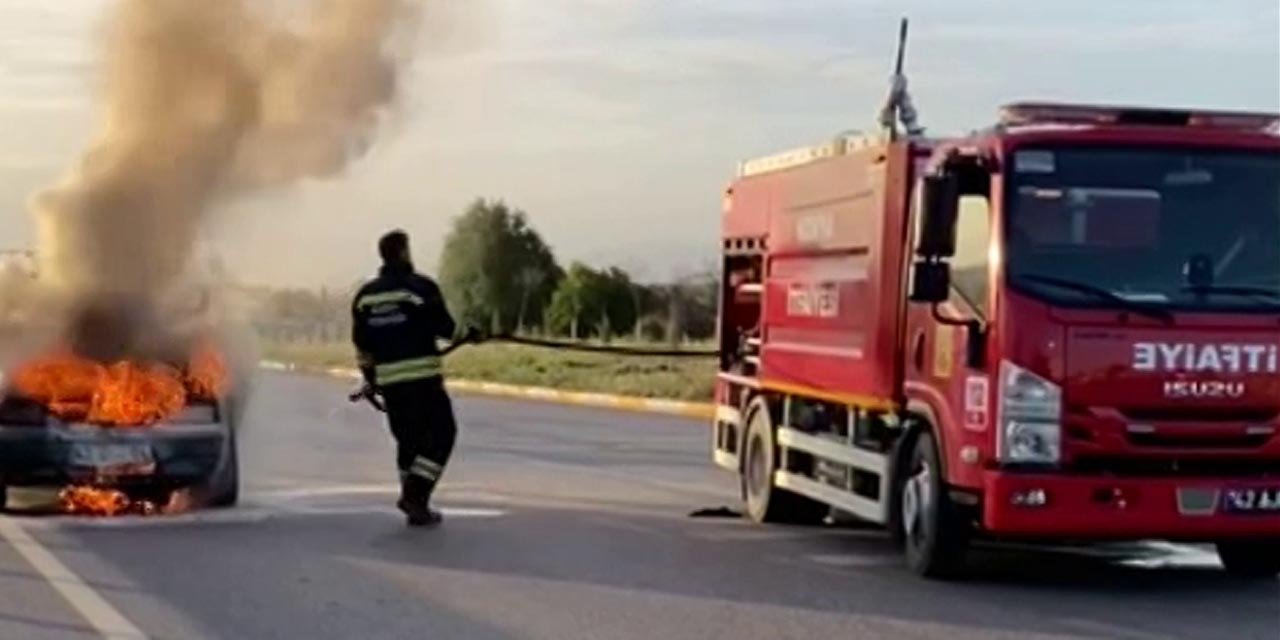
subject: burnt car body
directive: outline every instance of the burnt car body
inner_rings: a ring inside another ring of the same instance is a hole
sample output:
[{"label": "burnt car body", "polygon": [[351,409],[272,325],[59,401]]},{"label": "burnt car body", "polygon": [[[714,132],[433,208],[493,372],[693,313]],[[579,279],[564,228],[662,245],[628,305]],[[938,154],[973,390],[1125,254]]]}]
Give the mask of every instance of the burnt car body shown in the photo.
[{"label": "burnt car body", "polygon": [[114,487],[138,497],[160,497],[179,489],[192,489],[195,499],[207,506],[232,506],[238,499],[239,474],[235,422],[236,411],[231,401],[193,404],[169,421],[141,427],[109,427],[58,420],[37,403],[18,396],[8,396],[0,401],[0,490],[15,487],[91,484]]},{"label": "burnt car body", "polygon": [[[42,405],[13,392],[0,372],[0,509],[6,505],[8,487],[36,487],[87,484],[117,488],[134,497],[160,498],[177,489],[192,489],[195,500],[203,506],[233,506],[239,497],[239,469],[236,436],[252,373],[252,348],[248,329],[219,314],[225,310],[218,297],[220,290],[206,275],[189,281],[164,303],[167,332],[173,337],[187,336],[187,343],[215,328],[221,350],[240,368],[231,372],[232,390],[218,401],[193,401],[177,416],[156,424],[132,427],[111,427],[61,420]],[[0,342],[30,334],[38,314],[30,314],[19,303],[14,309],[0,308]],[[10,261],[8,275],[14,280],[36,282],[39,276],[33,253],[20,252],[25,261]]]}]

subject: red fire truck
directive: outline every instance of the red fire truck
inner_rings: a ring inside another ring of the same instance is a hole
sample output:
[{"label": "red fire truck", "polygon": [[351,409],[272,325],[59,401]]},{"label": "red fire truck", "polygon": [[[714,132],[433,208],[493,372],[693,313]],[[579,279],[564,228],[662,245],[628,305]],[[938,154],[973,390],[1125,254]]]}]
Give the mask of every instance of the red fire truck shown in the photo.
[{"label": "red fire truck", "polygon": [[1215,543],[1226,570],[1248,576],[1275,576],[1280,567],[1280,115],[1025,103],[1002,108],[997,125],[962,139],[932,140],[917,136],[844,136],[821,145],[744,163],[724,197],[721,357],[714,436],[715,463],[740,474],[747,513],[757,522],[814,522],[836,512],[883,524],[903,547],[909,567],[926,576],[957,572],[971,540],[1072,541],[1159,539]]}]

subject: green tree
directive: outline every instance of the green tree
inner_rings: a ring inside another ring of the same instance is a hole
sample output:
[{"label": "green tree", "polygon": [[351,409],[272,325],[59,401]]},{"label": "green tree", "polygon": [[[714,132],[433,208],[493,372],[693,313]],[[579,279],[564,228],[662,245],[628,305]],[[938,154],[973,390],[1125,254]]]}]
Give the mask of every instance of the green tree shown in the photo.
[{"label": "green tree", "polygon": [[524,213],[510,208],[501,201],[477,200],[456,220],[444,244],[439,271],[440,282],[452,311],[461,322],[502,332],[518,329],[517,325],[536,326],[541,324],[541,314],[563,274],[557,265],[551,250],[530,226]]},{"label": "green tree", "polygon": [[616,267],[604,270],[596,270],[584,264],[574,262],[554,293],[546,312],[546,325],[551,332],[576,338],[593,337],[609,338],[633,331],[637,320],[637,315],[633,284],[628,274]]},{"label": "green tree", "polygon": [[687,276],[669,284],[646,286],[646,314],[642,319],[642,326],[639,332],[649,339],[665,339],[674,345],[688,339],[701,340],[713,337],[716,332],[719,286],[716,275],[710,272]]}]

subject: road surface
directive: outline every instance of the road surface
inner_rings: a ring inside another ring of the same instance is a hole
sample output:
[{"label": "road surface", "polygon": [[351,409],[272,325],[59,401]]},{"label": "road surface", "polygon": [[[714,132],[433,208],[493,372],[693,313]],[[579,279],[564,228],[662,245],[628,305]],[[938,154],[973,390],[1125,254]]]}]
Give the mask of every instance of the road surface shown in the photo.
[{"label": "road surface", "polygon": [[458,411],[465,430],[440,499],[449,519],[441,531],[407,531],[391,506],[395,491],[390,444],[375,413],[345,404],[342,382],[264,373],[242,440],[245,499],[237,509],[160,519],[96,521],[0,517],[0,638],[218,638],[595,639],[1032,638],[1217,638],[1275,640],[1280,637],[1280,582],[1250,583],[1227,579],[1203,551],[1170,545],[1147,547],[1116,557],[1099,553],[1005,551],[985,553],[979,575],[962,585],[925,582],[906,573],[884,535],[874,530],[759,528],[733,518],[690,518],[699,509],[735,505],[736,485],[708,462],[705,427],[697,422],[500,400],[460,398]]}]

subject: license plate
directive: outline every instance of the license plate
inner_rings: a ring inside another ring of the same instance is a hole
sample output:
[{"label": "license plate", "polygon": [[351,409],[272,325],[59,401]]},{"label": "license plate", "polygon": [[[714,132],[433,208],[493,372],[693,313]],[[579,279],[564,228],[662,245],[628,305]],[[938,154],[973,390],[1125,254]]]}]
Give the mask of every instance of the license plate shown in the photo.
[{"label": "license plate", "polygon": [[1222,507],[1224,511],[1231,513],[1259,513],[1280,514],[1280,487],[1270,487],[1266,488],[1252,488],[1228,489],[1224,492]]},{"label": "license plate", "polygon": [[93,469],[100,473],[119,475],[147,475],[155,472],[155,464],[150,446],[135,444],[98,444],[78,443],[72,445],[70,452],[70,466]]}]

